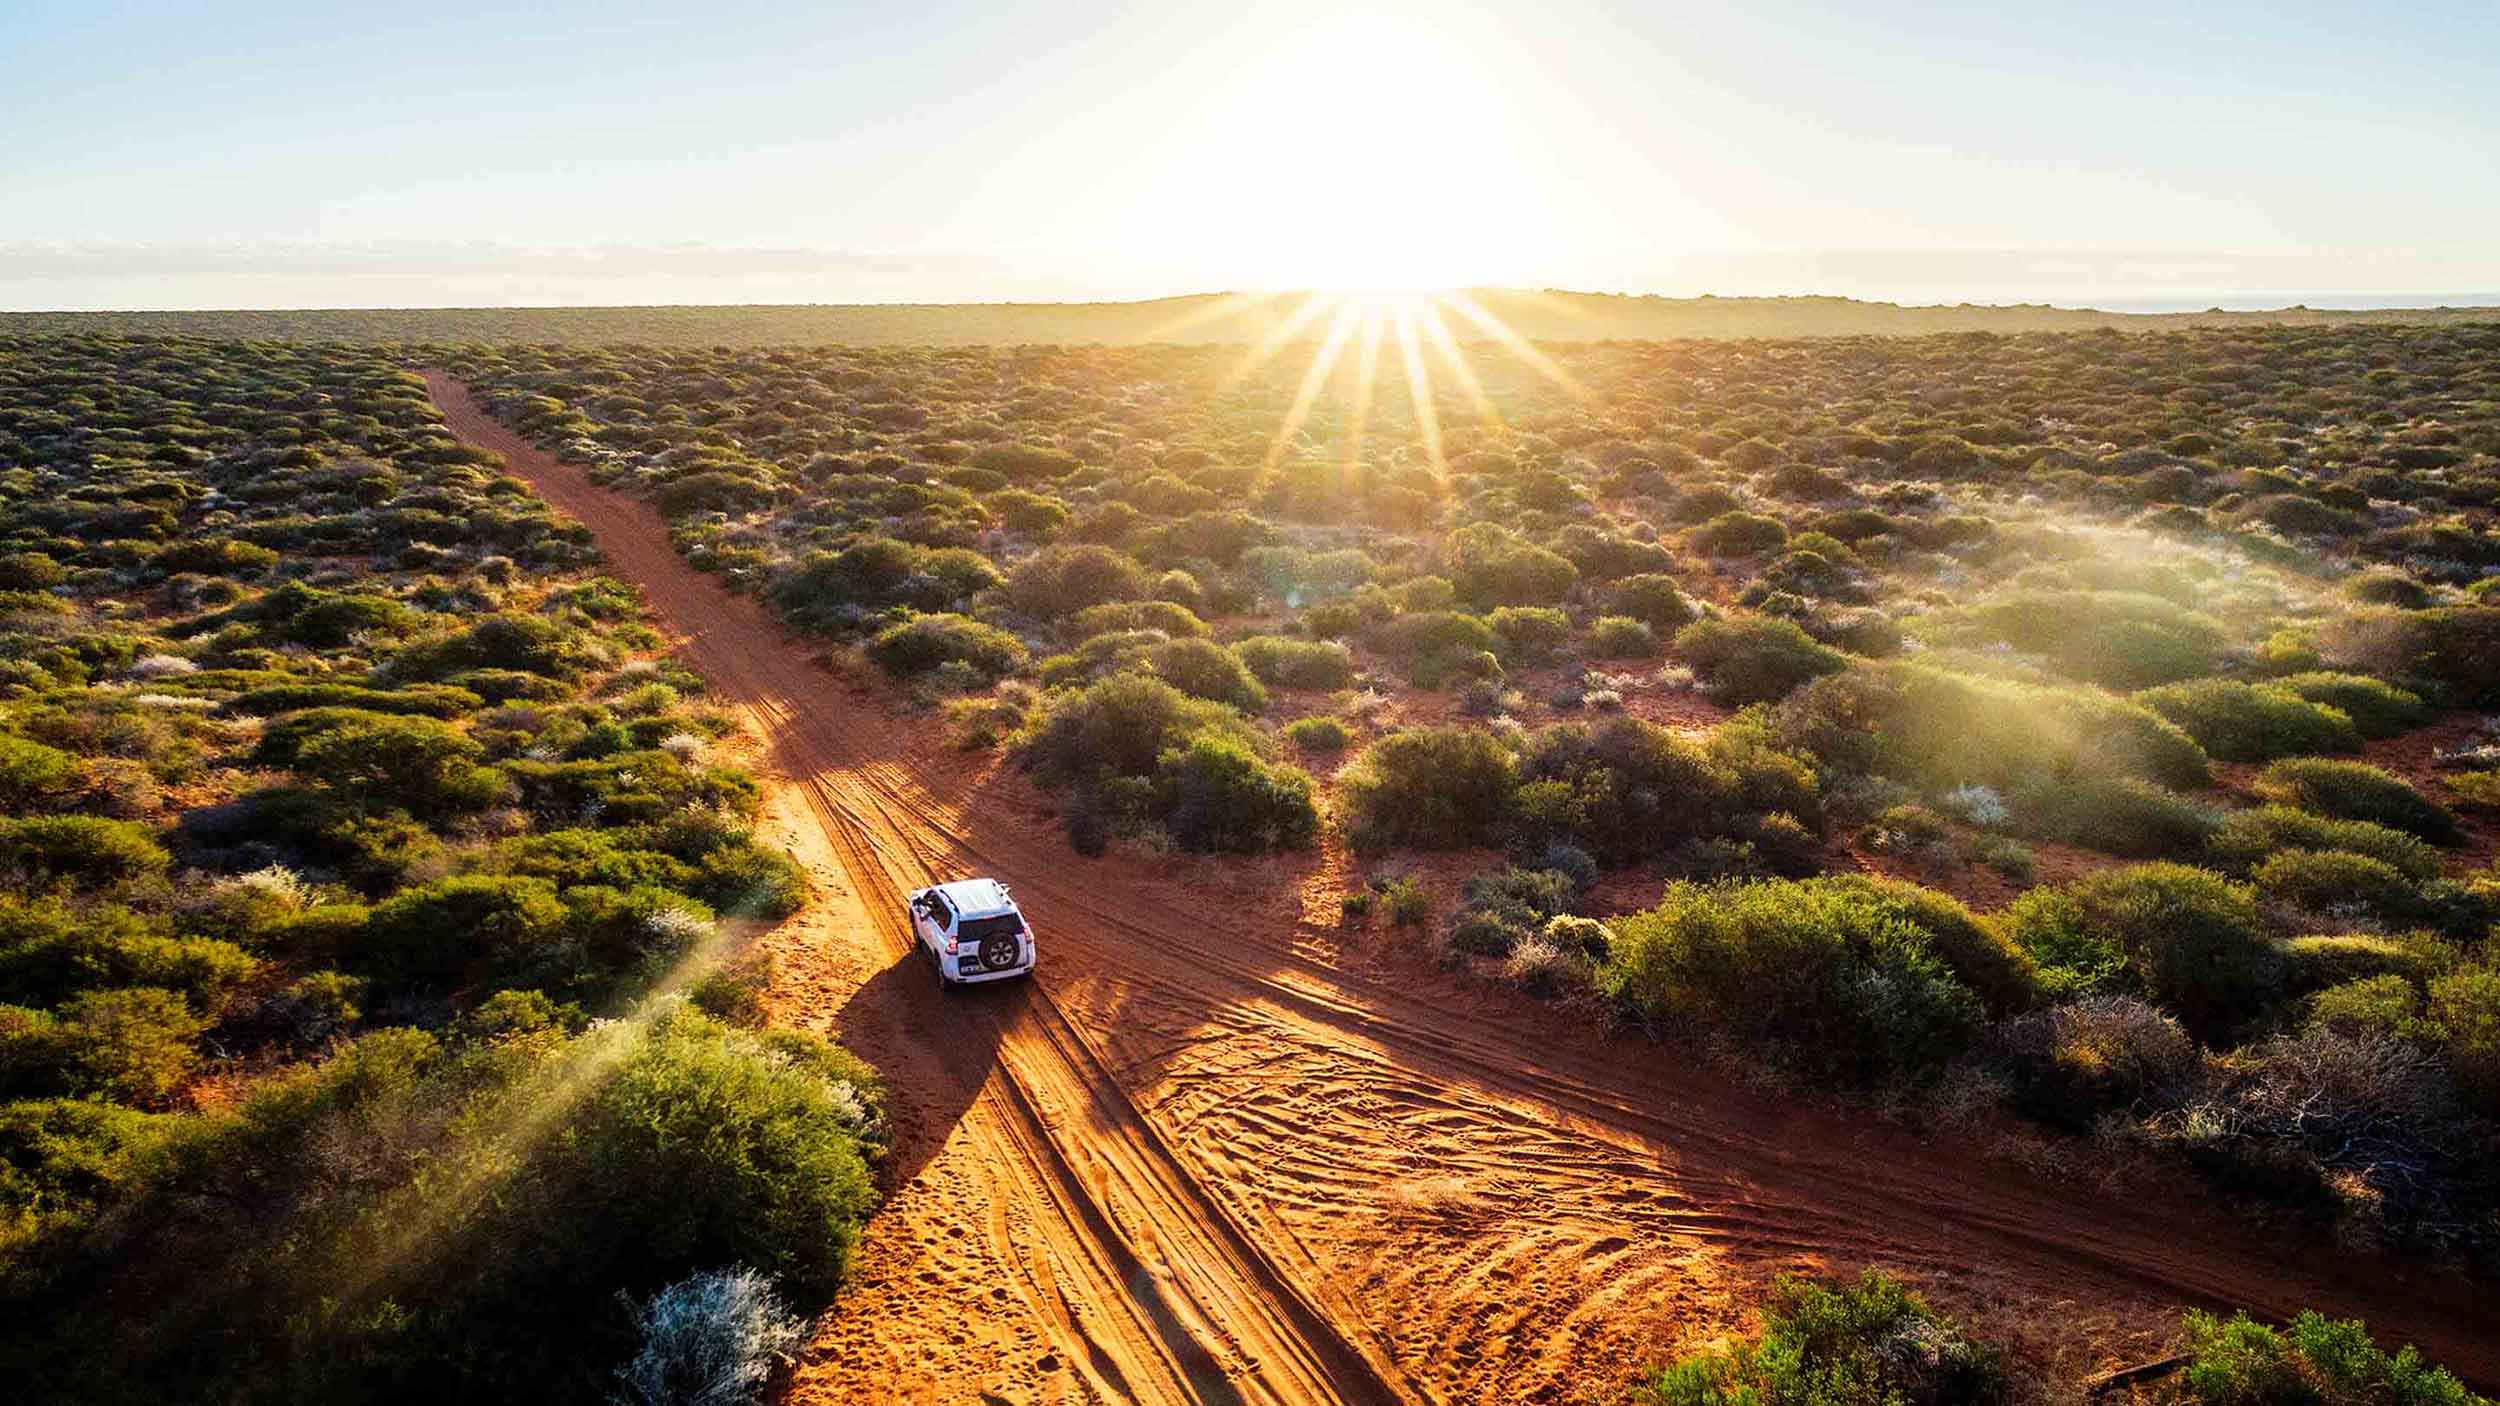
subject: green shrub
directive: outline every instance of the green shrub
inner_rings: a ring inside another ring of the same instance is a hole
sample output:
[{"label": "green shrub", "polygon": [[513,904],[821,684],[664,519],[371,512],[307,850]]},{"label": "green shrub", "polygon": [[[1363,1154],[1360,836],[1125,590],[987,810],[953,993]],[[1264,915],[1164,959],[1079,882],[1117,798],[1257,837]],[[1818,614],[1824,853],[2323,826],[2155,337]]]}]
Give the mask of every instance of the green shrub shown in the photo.
[{"label": "green shrub", "polygon": [[2201,1067],[2200,1050],[2177,1020],[2132,997],[2094,994],[2002,1021],[1988,1035],[1989,1065],[2007,1079],[2014,1106],[2025,1115],[2074,1132],[2088,1131],[2100,1117],[2112,1111],[2162,1105],[2175,1091],[2191,1086]]},{"label": "green shrub", "polygon": [[2033,959],[2007,938],[1994,921],[1976,913],[1946,893],[1899,879],[1845,874],[1832,882],[1863,885],[1887,902],[1899,906],[1905,917],[1925,934],[1932,949],[1960,981],[1979,996],[1991,1014],[2000,1016],[2028,1009],[2038,997],[2038,977]]},{"label": "green shrub", "polygon": [[1638,1381],[1630,1399],[1642,1406],[2002,1406],[2011,1396],[2003,1359],[1993,1348],[1973,1342],[1898,1282],[1870,1270],[1857,1283],[1828,1287],[1789,1277],[1775,1279],[1758,1338],[1731,1347],[1686,1356]]},{"label": "green shrub", "polygon": [[1246,729],[1236,714],[1219,704],[1192,698],[1162,680],[1135,674],[1117,674],[1082,689],[1053,695],[1024,752],[1045,784],[1090,786],[1108,777],[1149,777],[1156,771],[1162,755],[1201,731],[1246,738]]},{"label": "green shrub", "polygon": [[1657,725],[1622,717],[1598,725],[1558,724],[1530,737],[1517,763],[1519,786],[1511,808],[1522,839],[1533,842],[1567,839],[1609,862],[1624,863],[1661,854],[1686,841],[1748,829],[1767,813],[1814,814],[1817,805],[1813,782],[1802,763],[1734,730],[1699,745]]},{"label": "green shrub", "polygon": [[1378,739],[1337,776],[1339,807],[1351,841],[1364,848],[1401,845],[1435,849],[1497,843],[1508,833],[1518,762],[1511,752],[1489,732],[1463,726],[1398,731]]},{"label": "green shrub", "polygon": [[1227,705],[1246,713],[1262,712],[1269,702],[1264,688],[1239,657],[1207,639],[1183,638],[1158,643],[1144,652],[1143,669],[1192,696]]},{"label": "green shrub", "polygon": [[879,632],[868,646],[869,657],[890,675],[906,677],[926,675],[947,664],[961,663],[987,679],[1001,677],[1023,667],[1029,655],[1020,640],[1004,630],[953,614],[920,615]]},{"label": "green shrub", "polygon": [[197,1040],[208,1025],[177,992],[145,986],[82,991],[48,1014],[0,1005],[0,1096],[90,1095],[141,1105],[162,1104],[197,1063]]},{"label": "green shrub", "polygon": [[1639,620],[1661,635],[1670,634],[1695,619],[1696,611],[1672,577],[1655,573],[1627,576],[1614,584],[1605,596],[1607,613]]},{"label": "green shrub", "polygon": [[1606,659],[1651,658],[1658,653],[1658,642],[1653,628],[1645,622],[1628,616],[1605,616],[1592,623],[1587,638],[1588,652],[1592,657]]},{"label": "green shrub", "polygon": [[1175,639],[1207,637],[1209,628],[1189,607],[1167,600],[1121,600],[1085,607],[1060,622],[1059,631],[1061,638],[1079,640],[1114,631],[1157,630]]},{"label": "green shrub", "polygon": [[1552,605],[1562,600],[1577,582],[1579,573],[1570,560],[1553,551],[1519,540],[1496,525],[1478,523],[1453,534],[1450,545],[1455,555],[1449,577],[1458,598],[1478,607]]},{"label": "green shrub", "polygon": [[2364,610],[2333,620],[2322,633],[2319,647],[2325,660],[2340,670],[2422,683],[2456,707],[2500,707],[2500,672],[2490,668],[2490,660],[2500,656],[2500,605],[2478,604],[2425,610]]},{"label": "green shrub", "polygon": [[1492,611],[1489,621],[1504,656],[1525,663],[1540,663],[1550,659],[1554,652],[1570,637],[1570,621],[1563,611],[1552,607],[1505,606]]},{"label": "green shrub", "polygon": [[2351,753],[2360,750],[2361,735],[2350,718],[2332,707],[2310,701],[2276,685],[2255,686],[2230,680],[2204,679],[2146,689],[2134,698],[2182,728],[2212,756],[2226,761],[2263,761],[2280,757],[2331,752]]},{"label": "green shrub", "polygon": [[2316,912],[2341,914],[2348,908],[2377,921],[2401,924],[2418,920],[2424,912],[2424,899],[2413,883],[2391,865],[2359,854],[2329,851],[2289,851],[2269,857],[2254,868],[2249,881],[2267,898]]},{"label": "green shrub", "polygon": [[34,1006],[52,1006],[85,989],[116,986],[148,986],[178,991],[202,1009],[214,1010],[225,995],[251,977],[259,964],[233,942],[207,937],[166,935],[160,927],[115,904],[73,908],[56,900],[0,895],[0,1002]]},{"label": "green shrub", "polygon": [[1373,643],[1380,651],[1394,661],[1415,681],[1432,687],[1447,676],[1454,661],[1479,654],[1491,654],[1499,641],[1488,624],[1480,617],[1445,610],[1411,612],[1392,617],[1375,632]]},{"label": "green shrub", "polygon": [[745,840],[716,847],[703,855],[689,890],[718,912],[729,917],[779,919],[795,912],[806,902],[810,891],[803,869],[787,854]]},{"label": "green shrub", "polygon": [[35,1239],[45,1228],[80,1223],[124,1195],[147,1154],[168,1135],[168,1118],[89,1099],[48,1099],[0,1103],[0,1248]]},{"label": "green shrub", "polygon": [[2087,689],[2036,686],[1976,677],[1916,663],[1861,665],[1809,683],[1778,705],[1772,726],[1782,745],[1810,753],[1831,769],[1883,775],[1941,792],[1966,783],[1985,783],[2010,792],[2073,776],[2132,776],[2177,787],[2208,784],[2210,768],[2204,750],[2173,724],[2140,705]]},{"label": "green shrub", "polygon": [[2047,658],[2060,673],[2121,689],[2136,689],[2212,674],[2225,638],[2214,620],[2156,595],[2100,590],[2016,590],[1975,605],[1943,611],[1918,623],[1919,632],[1939,642],[2004,645]]},{"label": "green shrub", "polygon": [[[379,689],[336,683],[296,683],[251,689],[226,702],[227,711],[248,716],[264,716],[310,709],[346,708],[381,714],[413,715],[439,719],[460,718],[482,707],[486,699],[468,689],[422,684],[396,689]],[[521,673],[522,678],[538,677]]]},{"label": "green shrub", "polygon": [[2269,765],[2256,780],[2256,790],[2266,798],[2338,819],[2366,821],[2408,833],[2436,844],[2453,844],[2463,837],[2456,818],[2400,779],[2366,763],[2323,759],[2290,759]]},{"label": "green shrub", "polygon": [[2346,714],[2363,736],[2374,739],[2397,735],[2430,721],[2431,711],[2420,695],[2368,676],[2321,671],[2297,673],[2274,680],[2272,686]]},{"label": "green shrub", "polygon": [[406,890],[372,909],[360,947],[348,955],[383,977],[400,983],[447,987],[479,975],[481,966],[519,967],[532,962],[563,938],[568,915],[552,883],[533,877],[473,875],[441,879]]},{"label": "green shrub", "polygon": [[1006,598],[1019,613],[1053,622],[1094,605],[1148,597],[1151,584],[1144,569],[1132,557],[1108,547],[1092,544],[1048,548],[1023,562],[1008,575],[1005,587]]},{"label": "green shrub", "polygon": [[1345,646],[1328,640],[1300,640],[1279,636],[1257,636],[1237,642],[1231,649],[1256,678],[1271,687],[1333,690],[1351,686],[1354,675],[1351,651]]},{"label": "green shrub", "polygon": [[2130,777],[2085,777],[2038,786],[2018,799],[2017,811],[2027,831],[2038,836],[2123,857],[2147,857],[2199,852],[2219,825],[2216,815],[2156,785]]},{"label": "green shrub", "polygon": [[1670,884],[1659,907],[1617,920],[1610,958],[1598,973],[1599,988],[1637,1014],[1731,1041],[1775,1066],[1818,1079],[1862,1089],[1931,1078],[1975,1040],[1983,1020],[1982,1002],[1944,960],[1919,908],[1874,885],[1846,880],[1814,879]]},{"label": "green shrub", "polygon": [[1340,751],[1350,744],[1352,733],[1340,719],[1327,716],[1309,716],[1296,719],[1286,725],[1282,731],[1288,740],[1304,751],[1332,753]]},{"label": "green shrub", "polygon": [[546,619],[505,613],[486,616],[453,636],[403,652],[392,664],[393,672],[408,678],[435,680],[457,673],[482,669],[509,670],[568,680],[577,678],[590,666],[592,655],[587,639]]},{"label": "green shrub", "polygon": [[2263,1012],[2280,990],[2285,976],[2281,956],[2267,935],[2252,891],[2208,871],[2174,863],[2153,863],[2097,873],[2062,886],[2035,888],[2018,897],[2003,913],[2004,933],[2038,964],[2045,989],[2059,993],[2142,990],[2173,1011],[2200,1033],[2228,1032]]},{"label": "green shrub", "polygon": [[2372,934],[2311,934],[2288,939],[2282,946],[2289,986],[2296,992],[2311,992],[2390,975],[2418,992],[2431,978],[2454,963],[2450,950],[2429,935],[2387,936]]},{"label": "green shrub", "polygon": [[2428,1362],[2410,1345],[2391,1355],[2379,1347],[2359,1320],[2336,1321],[2305,1309],[2284,1329],[2259,1323],[2240,1312],[2227,1321],[2197,1310],[2184,1315],[2188,1361],[2179,1378],[2185,1396],[2201,1406],[2490,1406],[2446,1370]]},{"label": "green shrub", "polygon": [[1307,847],[1316,839],[1319,823],[1312,778],[1294,767],[1265,764],[1238,739],[1202,734],[1163,756],[1156,777],[1158,809],[1177,844],[1188,850],[1238,852]]},{"label": "green shrub", "polygon": [[1694,549],[1713,557],[1751,556],[1779,550],[1788,540],[1788,529],[1776,518],[1740,510],[1730,510],[1713,517],[1690,533],[1688,541]]},{"label": "green shrub", "polygon": [[1683,628],[1675,637],[1676,651],[1701,675],[1713,700],[1729,706],[1777,700],[1814,678],[1840,672],[1849,665],[1846,656],[1813,640],[1793,622],[1766,615],[1699,620]]},{"label": "green shrub", "polygon": [[23,737],[0,734],[0,811],[17,812],[45,808],[61,800],[80,783],[84,768],[74,755]]},{"label": "green shrub", "polygon": [[2368,821],[2332,819],[2278,803],[2228,813],[2207,843],[2207,855],[2217,866],[2243,872],[2279,852],[2293,850],[2345,852],[2364,855],[2387,864],[2419,883],[2438,877],[2441,859],[2435,848],[2410,834]]},{"label": "green shrub", "polygon": [[499,770],[479,764],[484,748],[458,729],[433,719],[413,717],[342,718],[338,724],[300,741],[293,762],[298,771],[327,788],[341,803],[361,809],[403,808],[422,817],[478,810],[496,802],[508,788]]},{"label": "green shrub", "polygon": [[20,891],[62,886],[94,889],[162,874],[171,860],[148,828],[137,823],[82,815],[0,817],[0,876]]}]

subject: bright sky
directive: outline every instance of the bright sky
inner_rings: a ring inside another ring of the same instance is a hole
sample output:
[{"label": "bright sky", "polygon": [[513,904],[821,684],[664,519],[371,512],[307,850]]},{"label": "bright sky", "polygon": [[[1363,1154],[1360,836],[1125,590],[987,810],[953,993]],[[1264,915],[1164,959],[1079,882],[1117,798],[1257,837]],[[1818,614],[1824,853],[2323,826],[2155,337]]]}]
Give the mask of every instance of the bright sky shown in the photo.
[{"label": "bright sky", "polygon": [[0,308],[1062,299],[1246,288],[1501,284],[1676,293],[1832,292],[1921,302],[2500,292],[2500,7],[2481,0],[2391,5],[2155,0],[1752,0],[1729,4],[1572,0],[1479,4],[908,3],[657,6],[623,0],[377,5],[11,0],[0,27]]}]

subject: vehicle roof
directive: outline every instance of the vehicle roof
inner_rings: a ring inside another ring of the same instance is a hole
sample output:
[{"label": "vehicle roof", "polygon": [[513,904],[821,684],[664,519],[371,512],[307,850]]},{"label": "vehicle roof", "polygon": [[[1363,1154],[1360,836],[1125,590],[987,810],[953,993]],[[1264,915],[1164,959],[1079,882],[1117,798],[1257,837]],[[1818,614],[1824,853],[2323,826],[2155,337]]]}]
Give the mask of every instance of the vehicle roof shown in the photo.
[{"label": "vehicle roof", "polygon": [[994,879],[976,878],[941,883],[932,887],[943,893],[961,917],[984,917],[1014,911],[1014,905],[1005,886]]}]

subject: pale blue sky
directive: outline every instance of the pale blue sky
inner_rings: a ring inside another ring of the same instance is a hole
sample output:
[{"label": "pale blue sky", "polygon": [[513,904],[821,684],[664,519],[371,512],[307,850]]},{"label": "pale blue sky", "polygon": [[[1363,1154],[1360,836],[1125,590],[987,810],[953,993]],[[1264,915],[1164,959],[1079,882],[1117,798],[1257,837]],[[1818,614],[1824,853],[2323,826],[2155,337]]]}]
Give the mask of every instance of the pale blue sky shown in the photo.
[{"label": "pale blue sky", "polygon": [[1665,3],[1140,5],[1110,3],[652,6],[555,0],[528,5],[109,4],[16,0],[0,18],[0,307],[1079,298],[1314,283],[1509,283],[1670,292],[1836,292],[1924,301],[2473,292],[2500,288],[2500,5],[2265,4]]}]

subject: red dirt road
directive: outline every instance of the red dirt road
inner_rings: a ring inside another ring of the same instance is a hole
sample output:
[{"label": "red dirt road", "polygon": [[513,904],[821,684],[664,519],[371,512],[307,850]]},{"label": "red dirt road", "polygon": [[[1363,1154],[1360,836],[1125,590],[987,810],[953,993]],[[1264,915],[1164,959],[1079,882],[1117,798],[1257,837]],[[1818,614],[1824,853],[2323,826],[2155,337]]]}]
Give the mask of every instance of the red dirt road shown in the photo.
[{"label": "red dirt road", "polygon": [[[823,1325],[788,1394],[797,1402],[1489,1403],[1602,1401],[1666,1347],[1741,1328],[1752,1293],[1780,1269],[1891,1268],[1987,1331],[2048,1350],[2061,1377],[2151,1354],[2184,1304],[2356,1315],[2484,1382],[2500,1379],[2500,1317],[2484,1290],[2291,1235],[2245,1231],[2198,1198],[2130,1197],[2021,1174],[1877,1120],[1791,1106],[1686,1066],[1674,1051],[1572,1031],[1525,1004],[1485,998],[1349,942],[1330,925],[1343,856],[1221,861],[1130,853],[1075,858],[1029,787],[849,690],[757,606],[682,562],[656,512],[520,440],[448,376],[427,374],[450,425],[585,525],[769,752],[775,827],[818,878],[821,901],[779,933],[781,1018],[838,1033],[893,1081],[898,1129],[894,1195],[867,1232],[856,1281]],[[967,872],[1009,879],[1046,952],[1036,983],[946,998],[909,952],[900,894],[928,878]]]}]

